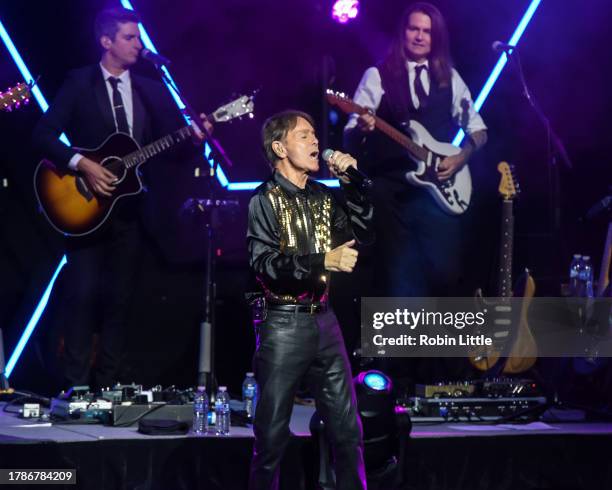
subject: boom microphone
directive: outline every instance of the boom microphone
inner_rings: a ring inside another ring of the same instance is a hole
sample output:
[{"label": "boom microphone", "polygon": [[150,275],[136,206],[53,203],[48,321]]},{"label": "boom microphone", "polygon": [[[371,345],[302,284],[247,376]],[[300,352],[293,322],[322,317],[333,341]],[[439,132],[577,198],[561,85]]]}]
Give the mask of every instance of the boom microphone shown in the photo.
[{"label": "boom microphone", "polygon": [[[373,187],[373,183],[371,179],[364,174],[364,173],[352,166],[349,166],[343,174],[347,176],[352,183],[357,185],[365,189],[369,189]],[[329,163],[329,160],[335,151],[331,149],[327,149],[323,151],[322,156],[323,160]]]},{"label": "boom microphone", "polygon": [[148,49],[142,49],[140,54],[142,58],[151,62],[157,65],[166,65],[168,66],[172,63],[169,59],[163,56]]}]

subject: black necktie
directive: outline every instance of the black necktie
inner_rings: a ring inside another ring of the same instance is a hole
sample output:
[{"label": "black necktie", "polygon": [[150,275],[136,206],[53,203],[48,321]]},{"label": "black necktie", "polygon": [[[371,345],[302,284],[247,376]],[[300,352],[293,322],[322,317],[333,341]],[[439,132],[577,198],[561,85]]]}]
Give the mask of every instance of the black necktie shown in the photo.
[{"label": "black necktie", "polygon": [[427,69],[427,67],[424,63],[415,67],[415,76],[414,87],[415,93],[419,102],[419,109],[425,108],[427,104],[427,94],[423,86],[421,78],[421,72]]},{"label": "black necktie", "polygon": [[108,80],[111,85],[113,90],[112,94],[113,106],[116,120],[117,124],[117,131],[125,133],[129,135],[130,133],[125,110],[122,97],[118,89],[118,85],[121,81],[119,78],[109,77]]}]

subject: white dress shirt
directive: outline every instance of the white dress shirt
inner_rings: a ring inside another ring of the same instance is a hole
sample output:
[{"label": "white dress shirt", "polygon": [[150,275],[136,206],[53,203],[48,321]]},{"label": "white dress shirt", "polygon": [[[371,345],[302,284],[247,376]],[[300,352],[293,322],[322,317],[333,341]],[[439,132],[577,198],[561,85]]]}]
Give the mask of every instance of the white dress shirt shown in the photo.
[{"label": "white dress shirt", "polygon": [[[474,108],[470,92],[467,86],[457,71],[453,67],[452,71],[451,82],[452,97],[451,114],[454,122],[468,134],[487,129],[481,117]],[[375,67],[370,67],[365,72],[358,86],[353,99],[357,104],[375,111],[379,108],[384,91],[379,70]],[[414,89],[417,62],[407,61],[406,65],[408,73],[410,95],[415,108],[419,108],[419,101]],[[421,71],[421,81],[425,92],[429,95],[430,83],[428,74],[429,64],[425,60],[426,69]],[[345,131],[355,128],[357,124],[358,114],[352,114],[345,127]],[[467,115],[463,115],[467,109]]]},{"label": "white dress shirt", "polygon": [[[130,135],[133,135],[133,99],[132,94],[131,79],[129,70],[125,70],[122,74],[116,77],[121,81],[117,85],[118,90],[123,100],[123,104],[127,119]],[[110,105],[111,107],[116,130],[118,129],[112,94],[113,91],[112,86],[108,80],[109,78],[114,76],[100,64],[100,68],[104,78]],[[83,155],[76,153],[69,162],[68,167],[73,170],[76,170],[76,165]]]}]

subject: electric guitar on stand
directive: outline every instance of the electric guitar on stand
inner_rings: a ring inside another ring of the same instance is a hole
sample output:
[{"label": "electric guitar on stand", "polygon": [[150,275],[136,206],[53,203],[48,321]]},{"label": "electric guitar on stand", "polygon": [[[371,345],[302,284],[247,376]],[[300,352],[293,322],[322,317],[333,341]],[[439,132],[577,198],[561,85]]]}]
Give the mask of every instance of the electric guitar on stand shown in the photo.
[{"label": "electric guitar on stand", "polygon": [[410,165],[407,164],[406,178],[409,183],[427,189],[438,204],[446,212],[453,215],[463,214],[467,209],[471,201],[472,189],[471,174],[466,164],[449,179],[445,181],[440,181],[437,176],[438,166],[445,157],[458,154],[462,149],[449,143],[437,142],[421,124],[411,119],[406,128],[407,134],[400,131],[376,115],[370,110],[355,103],[344,94],[328,90],[327,99],[330,104],[338,107],[347,114],[371,114],[375,120],[375,128],[406,150],[416,165],[416,170],[410,170]]},{"label": "electric guitar on stand", "polygon": [[[141,148],[131,136],[120,132],[112,134],[96,149],[74,149],[79,153],[103,166],[117,176],[114,193],[109,197],[101,196],[90,189],[86,180],[80,173],[69,170],[60,170],[49,160],[42,160],[37,166],[34,177],[34,188],[40,206],[46,218],[57,231],[69,236],[82,236],[92,233],[105,223],[118,200],[124,197],[140,193],[143,187],[138,170],[141,165],[151,158],[164,152],[184,141],[191,138],[192,130],[190,126],[185,126]],[[244,95],[218,109],[207,118],[215,122],[225,122],[247,115],[252,116],[254,105],[252,96]]]},{"label": "electric guitar on stand", "polygon": [[[514,228],[513,201],[519,191],[510,164],[501,161],[497,166],[501,176],[498,190],[503,199],[502,204],[501,237],[499,256],[498,296],[502,300],[497,304],[485,304],[483,307],[494,311],[493,346],[485,348],[470,358],[470,362],[478,369],[493,375],[521,373],[531,368],[537,360],[537,345],[527,323],[527,312],[535,291],[535,283],[528,270],[522,274],[512,291],[512,265]],[[509,298],[522,298],[521,302],[511,302]],[[476,295],[482,300],[482,295],[479,290]]]}]

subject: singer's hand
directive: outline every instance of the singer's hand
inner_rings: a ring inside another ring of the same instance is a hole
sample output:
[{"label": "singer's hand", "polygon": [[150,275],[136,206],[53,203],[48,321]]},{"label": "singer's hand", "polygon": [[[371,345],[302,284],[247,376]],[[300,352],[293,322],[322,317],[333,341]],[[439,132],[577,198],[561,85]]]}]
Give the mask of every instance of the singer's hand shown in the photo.
[{"label": "singer's hand", "polygon": [[373,115],[368,113],[366,113],[359,116],[357,120],[357,125],[359,129],[363,132],[370,132],[374,131],[375,127],[375,119]]},{"label": "singer's hand", "polygon": [[358,255],[358,251],[352,248],[355,244],[355,240],[353,239],[330,251],[325,254],[324,265],[326,270],[337,272],[352,272],[357,260]]},{"label": "singer's hand", "polygon": [[331,157],[327,161],[331,174],[344,182],[348,184],[350,182],[349,178],[345,175],[346,169],[351,166],[357,169],[357,162],[351,155],[337,151],[334,151]]}]

